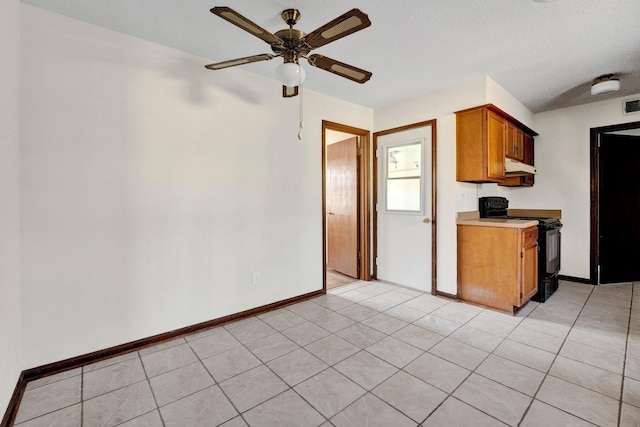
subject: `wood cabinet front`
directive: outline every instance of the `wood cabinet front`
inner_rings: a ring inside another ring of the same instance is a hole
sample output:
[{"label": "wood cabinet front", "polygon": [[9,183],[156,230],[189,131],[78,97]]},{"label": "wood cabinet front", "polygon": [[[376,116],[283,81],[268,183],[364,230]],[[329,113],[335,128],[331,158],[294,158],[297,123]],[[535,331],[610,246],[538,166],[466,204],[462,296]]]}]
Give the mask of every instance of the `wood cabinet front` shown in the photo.
[{"label": "wood cabinet front", "polygon": [[505,156],[514,160],[523,161],[523,131],[510,121],[506,121],[506,129],[505,152]]},{"label": "wood cabinet front", "polygon": [[505,177],[505,157],[533,165],[533,136],[537,134],[526,126],[491,104],[456,112],[456,181],[482,183],[495,182],[500,185],[511,186],[533,186],[533,180],[519,176],[515,177]]},{"label": "wood cabinet front", "polygon": [[[503,181],[498,183],[499,186],[518,187],[532,187],[535,182],[535,175],[531,174],[521,176],[507,177]],[[523,133],[523,157],[522,162],[529,165],[534,165],[534,140],[532,136]]]},{"label": "wood cabinet front", "polygon": [[524,229],[500,227],[468,225],[458,225],[458,295],[462,300],[512,313],[527,302],[537,292],[538,270],[537,227],[529,227]]},{"label": "wood cabinet front", "polygon": [[456,113],[456,156],[457,162],[456,177],[457,181],[478,182],[499,182],[505,178],[504,172],[505,146],[505,121],[503,117],[491,110],[483,107]]}]

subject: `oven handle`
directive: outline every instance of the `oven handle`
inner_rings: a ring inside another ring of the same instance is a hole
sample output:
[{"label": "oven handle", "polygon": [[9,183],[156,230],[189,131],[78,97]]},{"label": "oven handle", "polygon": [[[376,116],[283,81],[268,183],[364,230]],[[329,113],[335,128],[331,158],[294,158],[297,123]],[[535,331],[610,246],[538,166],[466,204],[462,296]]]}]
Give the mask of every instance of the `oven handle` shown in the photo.
[{"label": "oven handle", "polygon": [[557,223],[552,225],[546,226],[545,225],[545,230],[550,231],[554,230],[558,230],[562,228],[563,226],[563,224],[561,223]]}]

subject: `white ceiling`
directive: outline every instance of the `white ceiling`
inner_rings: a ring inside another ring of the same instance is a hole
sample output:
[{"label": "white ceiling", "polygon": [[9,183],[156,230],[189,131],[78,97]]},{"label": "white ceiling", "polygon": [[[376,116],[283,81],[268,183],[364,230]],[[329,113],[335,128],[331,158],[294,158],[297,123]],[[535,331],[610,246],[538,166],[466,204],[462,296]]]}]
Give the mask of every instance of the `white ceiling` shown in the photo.
[{"label": "white ceiling", "polygon": [[[488,75],[534,112],[544,111],[640,93],[640,0],[558,0],[554,1],[514,0],[312,0],[223,0],[219,3],[208,0],[21,0],[27,3],[207,58],[206,63],[271,52],[268,44],[208,12],[212,6],[229,6],[272,33],[286,27],[279,14],[286,8],[298,8],[303,16],[295,28],[308,33],[356,6],[369,15],[372,26],[313,51],[373,72],[372,80],[361,85],[316,68],[307,67],[306,88],[373,108],[380,107],[481,75]],[[606,73],[617,73],[621,82],[621,91],[595,97],[588,93],[593,78]],[[241,66],[247,70],[271,77],[280,59]],[[234,73],[233,67],[211,73]]]}]

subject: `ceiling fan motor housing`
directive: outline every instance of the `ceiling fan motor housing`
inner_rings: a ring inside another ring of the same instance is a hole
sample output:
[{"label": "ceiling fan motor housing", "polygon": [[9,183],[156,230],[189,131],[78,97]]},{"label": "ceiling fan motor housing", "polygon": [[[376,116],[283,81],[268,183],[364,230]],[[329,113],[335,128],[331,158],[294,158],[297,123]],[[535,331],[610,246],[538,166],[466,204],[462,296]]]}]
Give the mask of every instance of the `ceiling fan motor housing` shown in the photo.
[{"label": "ceiling fan motor housing", "polygon": [[283,55],[285,62],[297,62],[298,57],[308,55],[311,49],[305,44],[303,40],[305,33],[295,29],[282,29],[274,34],[281,39],[283,43],[275,43],[271,45],[271,47],[274,53]]}]

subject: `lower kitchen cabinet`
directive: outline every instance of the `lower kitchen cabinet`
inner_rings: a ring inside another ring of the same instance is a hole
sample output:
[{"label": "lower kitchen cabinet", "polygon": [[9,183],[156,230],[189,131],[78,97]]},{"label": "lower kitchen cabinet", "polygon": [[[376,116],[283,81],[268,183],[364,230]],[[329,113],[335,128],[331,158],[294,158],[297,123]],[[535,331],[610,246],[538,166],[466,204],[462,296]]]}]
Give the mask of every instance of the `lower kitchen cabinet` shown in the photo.
[{"label": "lower kitchen cabinet", "polygon": [[516,228],[470,225],[458,225],[457,239],[458,243],[458,295],[461,300],[508,312],[514,313],[527,302],[537,291],[538,258],[537,237],[538,232],[537,227]]}]

